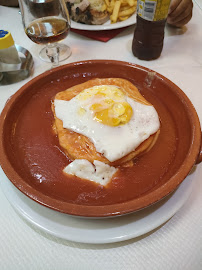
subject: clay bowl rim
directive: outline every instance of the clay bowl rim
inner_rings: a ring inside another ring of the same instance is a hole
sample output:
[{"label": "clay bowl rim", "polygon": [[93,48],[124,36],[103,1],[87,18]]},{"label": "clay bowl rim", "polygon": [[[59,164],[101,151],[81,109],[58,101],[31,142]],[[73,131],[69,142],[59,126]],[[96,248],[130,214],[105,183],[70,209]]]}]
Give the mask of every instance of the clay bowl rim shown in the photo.
[{"label": "clay bowl rim", "polygon": [[[180,88],[171,81],[162,75],[148,68],[135,64],[127,62],[114,60],[84,60],[67,64],[45,72],[35,77],[24,85],[12,96],[7,101],[0,116],[0,149],[3,149],[0,153],[0,165],[10,181],[23,193],[33,200],[42,205],[57,211],[71,215],[80,217],[93,218],[113,217],[131,213],[141,210],[161,200],[174,191],[186,177],[196,163],[200,163],[202,159],[201,140],[201,131],[200,124],[196,110],[187,96]],[[12,109],[16,101],[27,88],[34,83],[42,79],[51,73],[56,73],[63,69],[70,67],[82,65],[94,65],[105,64],[120,65],[141,70],[147,72],[155,72],[155,76],[162,79],[170,85],[172,89],[182,102],[186,103],[190,121],[192,126],[192,143],[182,165],[180,166],[178,171],[165,183],[157,189],[146,195],[125,202],[101,206],[94,206],[78,205],[66,202],[63,202],[48,196],[35,189],[23,180],[14,169],[10,163],[5,152],[3,142],[3,131],[6,117]]]}]

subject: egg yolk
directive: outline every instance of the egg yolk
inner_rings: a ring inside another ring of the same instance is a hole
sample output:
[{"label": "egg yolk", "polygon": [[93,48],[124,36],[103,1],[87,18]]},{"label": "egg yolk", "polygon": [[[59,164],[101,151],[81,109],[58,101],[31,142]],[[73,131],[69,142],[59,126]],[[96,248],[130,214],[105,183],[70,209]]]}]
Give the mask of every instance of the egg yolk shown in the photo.
[{"label": "egg yolk", "polygon": [[94,119],[106,125],[112,126],[116,126],[126,124],[131,119],[132,113],[132,109],[130,105],[126,102],[118,102],[120,103],[115,103],[110,106],[106,109],[102,109],[99,111],[95,112],[94,117]]},{"label": "egg yolk", "polygon": [[[82,91],[78,96],[79,100],[84,101],[88,105],[90,110],[93,112],[94,118],[96,121],[109,126],[116,126],[123,125],[129,122],[132,116],[133,112],[132,108],[128,102],[126,101],[125,96],[121,89],[115,86],[107,85],[103,85],[101,86],[96,86],[89,89]],[[83,108],[80,108],[80,113],[83,112]]]}]

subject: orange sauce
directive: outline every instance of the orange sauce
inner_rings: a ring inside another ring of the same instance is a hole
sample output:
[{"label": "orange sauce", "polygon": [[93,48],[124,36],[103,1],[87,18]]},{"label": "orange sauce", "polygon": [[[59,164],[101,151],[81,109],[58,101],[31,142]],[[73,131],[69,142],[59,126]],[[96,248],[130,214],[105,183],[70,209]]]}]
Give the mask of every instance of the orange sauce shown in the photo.
[{"label": "orange sauce", "polygon": [[[13,155],[13,160],[15,160],[15,166],[20,174],[31,186],[45,194],[52,197],[63,201],[86,205],[104,205],[123,202],[136,198],[150,191],[155,187],[162,184],[162,178],[164,182],[168,180],[175,169],[176,152],[178,145],[178,137],[176,125],[169,111],[155,95],[149,90],[145,88],[142,93],[147,100],[152,103],[157,110],[160,118],[161,124],[160,135],[155,145],[149,152],[134,160],[134,166],[130,168],[120,168],[120,171],[106,187],[101,186],[86,180],[79,179],[76,177],[64,175],[63,170],[70,162],[63,152],[59,145],[57,137],[52,130],[53,116],[51,108],[51,103],[56,93],[63,90],[56,85],[46,86],[43,90],[36,92],[24,105],[13,126],[12,135],[12,140],[10,148],[11,153],[8,155]],[[172,167],[172,173],[168,170]]]}]

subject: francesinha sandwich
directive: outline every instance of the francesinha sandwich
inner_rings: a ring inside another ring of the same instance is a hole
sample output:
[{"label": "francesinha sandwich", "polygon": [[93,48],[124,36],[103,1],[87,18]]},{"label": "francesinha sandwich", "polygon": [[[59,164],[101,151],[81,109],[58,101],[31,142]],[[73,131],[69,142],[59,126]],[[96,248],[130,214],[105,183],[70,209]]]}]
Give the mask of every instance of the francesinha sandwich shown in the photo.
[{"label": "francesinha sandwich", "polygon": [[59,143],[62,149],[72,162],[64,169],[64,173],[77,176],[77,177],[93,181],[102,185],[106,185],[118,173],[120,166],[133,166],[133,159],[149,151],[156,141],[160,130],[160,121],[156,110],[140,93],[136,87],[130,82],[124,79],[116,78],[108,78],[104,79],[93,79],[81,84],[72,87],[64,91],[60,92],[55,96],[52,104],[52,108],[54,115],[54,129],[58,137]]}]

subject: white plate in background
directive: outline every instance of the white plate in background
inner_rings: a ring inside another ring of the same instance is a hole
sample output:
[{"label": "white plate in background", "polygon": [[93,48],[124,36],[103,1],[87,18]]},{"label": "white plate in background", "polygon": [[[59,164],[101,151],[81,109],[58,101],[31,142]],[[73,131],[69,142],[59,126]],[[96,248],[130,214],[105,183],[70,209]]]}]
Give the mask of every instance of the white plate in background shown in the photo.
[{"label": "white plate in background", "polygon": [[71,28],[79,30],[97,31],[108,30],[123,28],[134,24],[136,23],[136,13],[134,13],[131,17],[124,21],[119,22],[112,24],[111,23],[109,19],[105,24],[101,25],[90,25],[74,22],[72,19],[71,22]]}]

